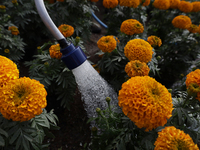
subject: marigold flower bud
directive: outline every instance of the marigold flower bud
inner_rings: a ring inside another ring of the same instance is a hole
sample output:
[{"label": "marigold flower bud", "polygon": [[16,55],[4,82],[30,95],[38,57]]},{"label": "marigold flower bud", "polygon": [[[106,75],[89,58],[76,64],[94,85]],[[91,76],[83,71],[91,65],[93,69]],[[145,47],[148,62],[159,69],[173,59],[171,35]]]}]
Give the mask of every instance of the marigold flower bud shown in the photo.
[{"label": "marigold flower bud", "polygon": [[110,97],[106,97],[106,101],[109,103],[111,100],[111,98]]},{"label": "marigold flower bud", "polygon": [[101,112],[101,109],[100,108],[96,108],[96,112],[99,113]]}]

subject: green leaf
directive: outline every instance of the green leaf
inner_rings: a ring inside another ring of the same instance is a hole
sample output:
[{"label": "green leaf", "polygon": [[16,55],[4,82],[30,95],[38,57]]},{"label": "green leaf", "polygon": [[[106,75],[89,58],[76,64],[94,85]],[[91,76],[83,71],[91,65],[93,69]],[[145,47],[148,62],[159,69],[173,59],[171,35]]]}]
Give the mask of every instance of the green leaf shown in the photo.
[{"label": "green leaf", "polygon": [[5,146],[5,141],[1,135],[0,138],[0,146]]},{"label": "green leaf", "polygon": [[3,136],[8,137],[8,133],[2,129],[0,127],[0,134],[5,135]]},{"label": "green leaf", "polygon": [[17,137],[19,137],[21,133],[21,129],[19,127],[16,132],[12,135],[10,140],[9,143],[12,144],[16,141],[17,138],[18,140],[21,139]]}]

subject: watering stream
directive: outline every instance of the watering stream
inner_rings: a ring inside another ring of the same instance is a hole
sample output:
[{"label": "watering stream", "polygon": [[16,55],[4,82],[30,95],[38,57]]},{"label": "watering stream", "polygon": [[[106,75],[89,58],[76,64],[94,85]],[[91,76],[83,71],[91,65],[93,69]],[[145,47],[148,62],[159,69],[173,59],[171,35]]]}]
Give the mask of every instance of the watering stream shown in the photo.
[{"label": "watering stream", "polygon": [[110,104],[113,106],[119,107],[118,105],[118,101],[117,94],[113,89],[99,74],[92,66],[87,60],[85,62],[78,67],[72,70],[73,73],[75,77],[76,81],[78,85],[79,91],[81,92],[81,96],[82,100],[84,103],[84,107],[87,112],[88,118],[93,117],[97,117],[96,109],[97,107],[101,109],[107,108],[106,96],[111,98],[111,100]]}]

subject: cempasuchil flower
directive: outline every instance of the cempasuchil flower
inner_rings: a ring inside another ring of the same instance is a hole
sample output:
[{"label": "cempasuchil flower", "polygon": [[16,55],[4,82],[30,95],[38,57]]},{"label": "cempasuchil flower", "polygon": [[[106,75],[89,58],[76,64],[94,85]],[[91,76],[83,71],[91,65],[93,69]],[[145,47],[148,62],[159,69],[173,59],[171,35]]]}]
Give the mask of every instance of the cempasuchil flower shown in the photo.
[{"label": "cempasuchil flower", "polygon": [[103,5],[104,7],[109,9],[110,8],[115,8],[118,4],[118,0],[103,0]]},{"label": "cempasuchil flower", "polygon": [[188,16],[182,15],[178,15],[180,16],[176,16],[172,21],[172,23],[174,27],[182,29],[186,29],[192,24],[191,20]]},{"label": "cempasuchil flower", "polygon": [[184,133],[184,131],[177,129],[173,126],[168,126],[161,130],[163,131],[158,132],[158,137],[155,142],[154,144],[155,146],[154,150],[199,150],[198,146],[193,141],[189,134]]},{"label": "cempasuchil flower", "polygon": [[195,25],[196,24],[192,24],[186,29],[188,30],[192,33],[197,33],[199,30],[199,26]]},{"label": "cempasuchil flower", "polygon": [[137,77],[133,77],[124,83],[123,82],[122,87],[119,93],[118,100],[119,100],[118,104],[122,109],[123,113],[131,119],[135,124],[138,128],[145,128],[145,132],[151,130],[160,126],[164,126],[167,122],[167,118],[168,120],[172,115],[173,106],[172,101],[171,92],[170,94],[166,87],[161,84],[154,79],[148,76],[135,76]]},{"label": "cempasuchil flower", "polygon": [[8,120],[12,119],[14,121],[21,121],[19,122],[27,121],[36,116],[41,114],[43,110],[42,109],[46,107],[47,103],[46,99],[47,93],[44,87],[39,81],[25,77],[21,78],[19,78],[14,80],[10,80],[1,90],[0,101],[0,111],[4,118],[8,119]]},{"label": "cempasuchil flower", "polygon": [[144,29],[143,25],[138,21],[134,19],[128,19],[124,21],[123,21],[120,28],[120,31],[128,35],[138,34],[143,33]]},{"label": "cempasuchil flower", "polygon": [[141,62],[138,60],[133,60],[135,61],[131,61],[127,63],[125,67],[125,71],[129,77],[142,76],[146,76],[148,75],[150,70],[147,64],[143,62]]},{"label": "cempasuchil flower", "polygon": [[120,0],[119,3],[120,6],[123,6],[137,8],[140,4],[140,0]]},{"label": "cempasuchil flower", "polygon": [[138,61],[148,63],[150,60],[151,62],[153,51],[151,50],[153,50],[152,46],[147,42],[145,40],[141,39],[134,39],[127,42],[127,43],[124,48],[124,52],[125,56],[130,60],[128,61],[136,60],[140,60]]},{"label": "cempasuchil flower", "polygon": [[100,38],[97,42],[97,44],[98,48],[104,52],[106,52],[110,53],[116,48],[117,44],[117,42],[113,35],[107,35],[109,36],[104,36]]},{"label": "cempasuchil flower", "polygon": [[58,27],[59,31],[63,34],[64,37],[71,37],[69,36],[73,35],[74,31],[74,28],[71,26],[66,24],[63,24]]},{"label": "cempasuchil flower", "polygon": [[185,81],[188,93],[188,94],[197,95],[196,100],[197,98],[200,102],[200,69],[196,69],[196,70],[189,73],[186,77],[186,81]]},{"label": "cempasuchil flower", "polygon": [[160,47],[162,45],[162,41],[159,37],[155,36],[151,35],[153,36],[149,36],[147,39],[147,43],[148,41],[150,45],[154,47],[156,46]]},{"label": "cempasuchil flower", "polygon": [[143,7],[144,6],[148,6],[150,4],[150,0],[145,0],[142,4],[142,1],[144,0],[140,0],[140,4],[141,2]]},{"label": "cempasuchil flower", "polygon": [[10,32],[14,35],[18,35],[19,33],[19,32],[18,28],[14,26],[11,26],[7,29],[12,31]]},{"label": "cempasuchil flower", "polygon": [[170,8],[174,9],[178,9],[178,6],[180,2],[180,0],[170,0]]},{"label": "cempasuchil flower", "polygon": [[170,6],[170,0],[156,0],[153,2],[153,6],[156,8],[163,10],[167,10]]},{"label": "cempasuchil flower", "polygon": [[4,5],[0,5],[0,9],[5,10],[6,8],[6,6]]},{"label": "cempasuchil flower", "polygon": [[19,71],[16,64],[11,60],[3,56],[0,56],[0,88],[1,88],[7,84],[7,82],[10,82],[8,81],[13,80],[19,78]]},{"label": "cempasuchil flower", "polygon": [[178,4],[178,9],[183,12],[187,13],[192,11],[193,7],[192,3],[188,1],[180,1],[179,6]]},{"label": "cempasuchil flower", "polygon": [[192,12],[199,12],[200,10],[200,1],[195,1],[193,2],[192,3],[193,7]]},{"label": "cempasuchil flower", "polygon": [[60,59],[62,57],[62,53],[60,51],[60,45],[58,44],[54,45],[53,45],[49,48],[49,52],[52,59],[53,58]]}]

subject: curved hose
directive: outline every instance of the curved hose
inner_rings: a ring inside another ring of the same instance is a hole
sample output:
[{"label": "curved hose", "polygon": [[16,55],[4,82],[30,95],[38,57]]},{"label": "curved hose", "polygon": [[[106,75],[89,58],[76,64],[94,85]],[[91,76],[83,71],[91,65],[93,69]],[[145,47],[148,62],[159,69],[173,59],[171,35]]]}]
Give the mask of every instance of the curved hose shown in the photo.
[{"label": "curved hose", "polygon": [[94,13],[91,9],[91,11],[92,15],[95,20],[102,26],[107,29],[109,27],[101,21]]}]

